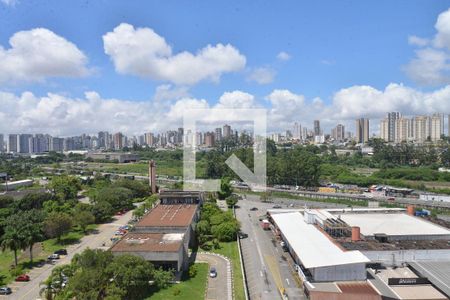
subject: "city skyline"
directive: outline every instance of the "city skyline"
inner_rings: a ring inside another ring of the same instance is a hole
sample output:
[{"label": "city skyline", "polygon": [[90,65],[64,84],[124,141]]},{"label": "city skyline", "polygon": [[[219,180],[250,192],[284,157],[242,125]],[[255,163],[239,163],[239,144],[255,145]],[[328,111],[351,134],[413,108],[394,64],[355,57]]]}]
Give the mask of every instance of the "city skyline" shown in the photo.
[{"label": "city skyline", "polygon": [[[266,8],[245,3],[223,4],[220,8],[225,12],[232,13],[238,22],[225,31],[220,26],[222,16],[208,4],[199,5],[205,10],[215,12],[210,15],[186,9],[199,23],[185,22],[186,32],[168,29],[175,19],[146,18],[139,13],[128,14],[123,2],[111,5],[110,9],[124,15],[104,20],[99,4],[75,2],[64,6],[56,2],[41,8],[29,9],[30,3],[19,1],[1,1],[5,16],[0,22],[6,30],[0,33],[1,56],[0,67],[0,132],[48,132],[54,135],[68,136],[83,132],[111,131],[118,130],[127,134],[137,134],[142,131],[160,131],[181,126],[182,113],[187,108],[268,108],[270,131],[282,131],[298,120],[309,123],[320,118],[322,128],[330,130],[338,123],[353,129],[355,119],[362,117],[374,120],[384,118],[385,111],[402,111],[406,114],[450,113],[450,79],[448,75],[449,35],[446,29],[450,13],[445,3],[409,1],[407,5],[385,1],[355,5],[351,11],[331,1],[322,2],[335,9],[323,10],[320,5],[291,2],[281,6],[269,4],[269,11],[279,14],[288,12],[304,16],[306,26],[301,26],[291,18],[283,18],[283,25],[270,18],[257,30],[247,17],[266,12]],[[135,10],[169,17],[173,3],[159,4],[145,4],[149,9]],[[72,12],[82,10],[90,17],[89,21],[72,30]],[[137,49],[132,49],[120,42],[124,36],[134,41]],[[234,35],[237,26],[250,30],[251,34]],[[48,44],[56,44],[62,56],[55,56]],[[57,18],[53,11],[68,14],[67,19]],[[205,58],[208,54],[215,58],[205,68]],[[20,68],[12,67],[14,61],[21,61]],[[346,26],[342,18],[358,26]],[[176,16],[186,21],[187,17],[177,12]],[[385,51],[373,52],[380,44]],[[374,25],[387,27],[383,31]],[[208,30],[218,32],[213,37]],[[29,45],[44,45],[36,49]],[[323,50],[310,52],[310,48]],[[293,28],[286,32],[281,28]],[[31,17],[23,19],[25,13]],[[34,43],[23,43],[32,39]],[[378,22],[381,14],[383,22]]]}]

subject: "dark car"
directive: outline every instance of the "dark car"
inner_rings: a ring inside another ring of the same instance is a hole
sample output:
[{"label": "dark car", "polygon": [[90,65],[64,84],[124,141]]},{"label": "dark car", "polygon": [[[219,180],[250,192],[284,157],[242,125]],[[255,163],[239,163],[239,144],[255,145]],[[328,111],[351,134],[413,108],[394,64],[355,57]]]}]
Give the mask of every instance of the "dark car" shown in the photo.
[{"label": "dark car", "polygon": [[259,209],[257,207],[253,207],[249,210],[252,211],[256,211]]},{"label": "dark car", "polygon": [[17,276],[15,279],[15,281],[26,282],[26,281],[30,281],[30,279],[29,275],[24,274]]},{"label": "dark car", "polygon": [[63,255],[67,255],[67,253],[68,253],[66,249],[58,249],[60,250],[56,250],[54,253],[54,254]]},{"label": "dark car", "polygon": [[248,237],[248,234],[247,234],[243,232],[239,232],[238,235],[240,239],[243,239]]},{"label": "dark car", "polygon": [[7,287],[0,287],[0,295],[8,295],[12,293],[12,292],[11,288]]}]

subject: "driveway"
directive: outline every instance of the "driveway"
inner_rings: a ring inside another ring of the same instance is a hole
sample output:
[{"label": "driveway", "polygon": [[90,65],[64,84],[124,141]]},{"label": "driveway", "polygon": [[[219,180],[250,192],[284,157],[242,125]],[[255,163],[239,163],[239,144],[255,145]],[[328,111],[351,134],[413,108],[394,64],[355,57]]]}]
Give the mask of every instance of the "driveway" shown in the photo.
[{"label": "driveway", "polygon": [[231,265],[229,260],[223,256],[211,253],[197,253],[195,262],[204,262],[208,263],[210,267],[215,267],[217,272],[217,277],[213,278],[209,277],[208,273],[208,284],[206,296],[206,300],[232,300],[232,282]]},{"label": "driveway", "polygon": [[115,216],[114,222],[98,225],[97,232],[83,237],[79,243],[67,247],[68,255],[61,258],[55,265],[47,264],[40,268],[34,268],[28,273],[31,278],[30,282],[20,283],[15,282],[9,285],[14,292],[8,296],[0,296],[0,299],[10,299],[31,300],[40,299],[39,293],[40,289],[40,284],[50,276],[51,272],[55,266],[69,263],[75,254],[79,253],[88,248],[94,249],[99,248],[107,250],[111,244],[110,238],[114,236],[114,233],[119,226],[127,224],[132,216],[132,210],[121,216]]}]

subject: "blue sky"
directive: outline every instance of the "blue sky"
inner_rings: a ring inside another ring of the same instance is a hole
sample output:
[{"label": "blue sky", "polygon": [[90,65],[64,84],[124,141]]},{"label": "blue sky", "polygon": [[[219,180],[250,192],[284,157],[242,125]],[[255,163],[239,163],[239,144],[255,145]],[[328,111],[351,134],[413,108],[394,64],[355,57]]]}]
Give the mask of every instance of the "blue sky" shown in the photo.
[{"label": "blue sky", "polygon": [[[148,1],[52,1],[0,0],[0,44],[5,51],[11,48],[9,40],[16,32],[45,28],[74,45],[88,60],[82,64],[87,73],[59,72],[57,76],[44,74],[31,79],[9,77],[0,82],[0,91],[12,94],[19,99],[24,92],[31,92],[37,99],[51,93],[70,98],[85,98],[85,92],[94,91],[103,99],[120,99],[140,102],[153,99],[159,86],[170,84],[170,90],[181,90],[180,95],[168,100],[167,110],[181,97],[204,99],[212,106],[226,92],[241,91],[254,96],[253,103],[274,110],[274,101],[268,96],[277,90],[285,90],[304,98],[293,103],[313,103],[314,98],[320,98],[322,107],[330,108],[338,101],[336,94],[343,89],[359,86],[368,86],[383,93],[389,84],[402,84],[417,93],[427,95],[447,86],[448,76],[441,80],[417,80],[418,75],[410,75],[405,67],[417,57],[416,50],[433,48],[446,56],[444,64],[439,71],[448,74],[448,49],[446,45],[430,46],[438,32],[435,26],[438,16],[450,7],[450,1],[282,1]],[[188,84],[176,82],[168,75],[162,80],[155,80],[155,76],[138,76],[129,66],[125,72],[117,71],[117,62],[105,53],[103,36],[121,24],[126,23],[135,29],[150,28],[171,46],[172,55],[185,51],[195,54],[208,45],[229,44],[245,59],[245,63],[235,67],[230,71],[221,71],[216,74],[219,78],[212,79],[212,75]],[[343,113],[324,122],[330,124],[358,117]],[[427,40],[420,46],[408,40],[412,35]],[[285,52],[290,58],[284,60],[277,58],[279,52]],[[261,75],[270,76],[257,82]],[[262,70],[263,74],[254,74],[255,70]],[[392,109],[404,108],[400,104]],[[148,128],[158,128],[149,124]]]}]

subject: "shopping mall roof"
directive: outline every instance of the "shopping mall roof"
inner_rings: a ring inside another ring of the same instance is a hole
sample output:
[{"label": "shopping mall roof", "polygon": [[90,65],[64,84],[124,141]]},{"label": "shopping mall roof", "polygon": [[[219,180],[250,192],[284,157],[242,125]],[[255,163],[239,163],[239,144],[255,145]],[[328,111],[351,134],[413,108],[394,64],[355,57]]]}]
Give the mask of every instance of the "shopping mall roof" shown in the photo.
[{"label": "shopping mall roof", "polygon": [[305,223],[302,213],[297,212],[292,213],[276,214],[271,216],[287,241],[299,258],[305,268],[313,268],[340,265],[366,263],[370,260],[359,251],[344,251],[314,225]]},{"label": "shopping mall roof", "polygon": [[351,226],[358,226],[362,235],[366,236],[373,236],[376,234],[385,234],[388,236],[404,236],[411,235],[409,236],[430,235],[450,235],[450,230],[427,221],[419,217],[415,217],[402,213],[344,213],[340,215],[341,219]]}]

